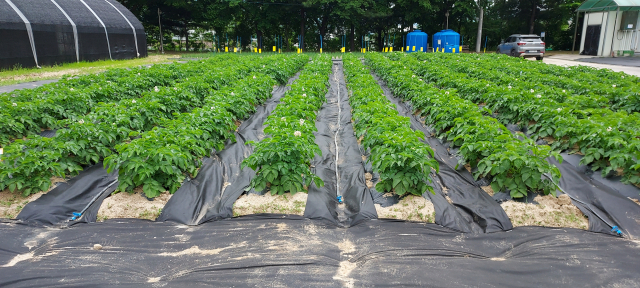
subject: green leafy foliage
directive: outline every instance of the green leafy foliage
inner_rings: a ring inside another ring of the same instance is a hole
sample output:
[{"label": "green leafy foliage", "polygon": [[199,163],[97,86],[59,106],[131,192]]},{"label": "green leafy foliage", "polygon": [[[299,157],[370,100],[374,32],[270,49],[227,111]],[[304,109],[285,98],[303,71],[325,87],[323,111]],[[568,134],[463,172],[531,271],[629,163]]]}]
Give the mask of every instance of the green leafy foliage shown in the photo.
[{"label": "green leafy foliage", "polygon": [[[525,61],[514,60],[508,57],[481,55],[459,55],[427,54],[423,53],[412,57],[393,55],[392,57],[411,69],[416,74],[439,87],[455,89],[461,97],[473,102],[484,104],[502,124],[515,123],[527,128],[534,138],[543,138],[550,142],[551,148],[584,154],[580,164],[589,165],[594,170],[600,170],[604,178],[610,175],[622,175],[623,183],[640,184],[640,175],[637,166],[640,162],[640,113],[618,109],[621,103],[632,104],[637,94],[637,77],[604,70],[595,70],[591,68],[573,67],[568,68]],[[587,82],[577,77],[583,77],[593,82]]]},{"label": "green leafy foliage", "polygon": [[354,56],[346,55],[343,59],[347,84],[350,96],[349,100],[353,110],[354,127],[358,137],[362,137],[361,144],[365,150],[370,151],[370,156],[366,159],[372,163],[373,171],[380,174],[380,181],[376,186],[377,190],[383,192],[393,192],[401,196],[411,194],[420,196],[427,191],[434,192],[433,188],[429,185],[432,181],[428,174],[433,170],[437,172],[439,168],[437,161],[433,157],[433,150],[421,141],[425,136],[422,132],[411,130],[409,118],[398,115],[394,105],[387,100],[381,88],[368,69]]},{"label": "green leafy foliage", "polygon": [[[197,70],[211,69],[199,75],[183,79],[172,87],[155,87],[150,91],[142,93],[141,98],[123,99],[113,103],[97,103],[88,114],[58,121],[56,125],[63,128],[58,131],[56,136],[51,139],[55,144],[50,146],[39,146],[37,141],[32,145],[28,143],[32,139],[42,139],[38,136],[32,136],[27,141],[15,142],[6,147],[5,151],[15,151],[1,156],[0,169],[7,170],[14,179],[24,179],[19,188],[30,193],[38,192],[43,178],[49,179],[54,176],[63,177],[58,171],[66,171],[71,176],[82,170],[80,165],[89,165],[97,163],[102,159],[117,154],[116,146],[121,143],[131,142],[131,138],[151,129],[158,125],[168,127],[167,121],[181,115],[203,105],[216,106],[206,100],[216,94],[219,99],[234,99],[220,96],[223,92],[215,90],[239,81],[238,76],[248,75],[252,71],[258,71],[267,65],[277,65],[278,59],[285,60],[283,56],[270,56],[268,57],[236,57],[223,62],[231,67],[208,63],[197,63],[205,67]],[[258,80],[250,79],[261,83],[261,90],[257,91],[245,85],[237,85],[238,93],[250,99],[265,99],[275,82],[271,77],[260,74]],[[214,136],[207,138],[206,133],[215,133],[222,136],[219,130],[211,131],[210,126],[220,123],[201,123],[205,136],[199,137],[192,135],[179,135],[199,141],[216,141]],[[42,158],[42,175],[39,179],[27,177],[33,172],[27,154],[36,158]],[[0,183],[6,186],[15,181],[10,177],[2,177]],[[56,169],[56,162],[60,162],[66,167],[73,165],[74,169]],[[218,102],[222,110],[229,107],[229,102]],[[298,69],[302,64],[302,60],[292,61],[294,67],[298,63]],[[173,143],[188,144],[175,139]],[[287,70],[292,74],[296,67]],[[255,93],[263,95],[256,98]],[[251,100],[246,103],[258,103]],[[247,111],[251,109],[238,107]]]},{"label": "green leafy foliage", "polygon": [[[547,178],[543,178],[541,174],[547,174],[557,183],[560,177],[559,169],[544,160],[551,155],[561,161],[561,157],[548,146],[539,146],[523,135],[515,136],[495,119],[487,116],[493,112],[487,108],[480,109],[473,102],[461,98],[460,93],[455,90],[441,90],[427,83],[431,74],[418,76],[411,70],[426,65],[412,57],[403,54],[391,56],[399,61],[392,61],[380,55],[367,54],[365,58],[378,74],[383,78],[396,94],[411,102],[412,106],[418,114],[425,117],[425,123],[434,126],[437,136],[445,139],[460,147],[459,152],[465,162],[478,169],[473,176],[478,177],[491,176],[493,188],[498,191],[509,189],[512,197],[517,198],[526,196],[528,191],[539,191],[547,194],[556,192],[556,185]],[[477,83],[469,83],[466,87],[477,86]]]},{"label": "green leafy foliage", "polygon": [[266,120],[264,133],[269,136],[257,143],[253,142],[247,143],[255,146],[253,154],[246,158],[242,163],[242,167],[248,167],[256,171],[256,175],[251,181],[251,187],[259,191],[263,190],[268,187],[272,194],[277,194],[305,192],[305,186],[309,186],[312,182],[319,187],[325,186],[323,181],[316,175],[311,172],[310,162],[316,154],[321,155],[321,150],[315,142],[315,137],[312,133],[316,131],[315,122],[317,112],[322,105],[326,101],[325,96],[327,92],[328,78],[331,72],[332,62],[328,55],[316,55],[312,61],[306,64],[298,79],[291,86],[276,108]]},{"label": "green leafy foliage", "polygon": [[255,69],[244,78],[234,82],[230,85],[210,92],[202,100],[204,107],[196,108],[189,113],[174,114],[172,119],[165,120],[150,131],[142,133],[140,137],[129,142],[120,144],[115,147],[116,153],[105,159],[104,165],[111,171],[118,169],[120,183],[118,189],[124,191],[132,191],[134,187],[142,186],[146,197],[155,197],[164,191],[175,192],[186,177],[195,177],[204,157],[210,156],[212,152],[223,150],[227,140],[235,140],[232,131],[236,129],[235,122],[244,118],[255,112],[255,106],[263,104],[271,95],[272,88],[282,74],[291,76],[302,66],[305,58],[298,56],[277,56],[253,63],[259,67],[268,65],[278,67],[278,75],[262,73],[273,69]]},{"label": "green leafy foliage", "polygon": [[151,91],[156,87],[167,86],[187,81],[189,77],[205,74],[211,69],[224,68],[239,58],[235,55],[222,55],[200,62],[195,62],[156,65],[149,67],[141,67],[129,69],[115,69],[94,75],[85,75],[73,78],[65,77],[58,82],[49,84],[33,89],[26,89],[0,94],[0,119],[5,119],[8,124],[0,126],[0,145],[9,144],[11,140],[40,133],[41,129],[60,128],[57,121],[67,119],[74,121],[84,117],[97,103],[137,98],[146,92]]}]

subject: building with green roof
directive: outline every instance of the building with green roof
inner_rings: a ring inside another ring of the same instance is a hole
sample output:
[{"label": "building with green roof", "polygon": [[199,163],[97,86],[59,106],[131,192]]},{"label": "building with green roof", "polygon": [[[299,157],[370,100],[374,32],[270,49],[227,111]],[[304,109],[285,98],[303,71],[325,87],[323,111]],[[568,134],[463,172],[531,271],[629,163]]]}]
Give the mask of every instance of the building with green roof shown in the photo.
[{"label": "building with green roof", "polygon": [[604,56],[606,57],[611,56],[631,55],[640,49],[638,35],[640,30],[638,28],[640,4],[640,0],[586,0],[577,10],[578,15],[582,12],[584,15],[583,20],[582,35],[580,43],[580,53],[585,55]]}]

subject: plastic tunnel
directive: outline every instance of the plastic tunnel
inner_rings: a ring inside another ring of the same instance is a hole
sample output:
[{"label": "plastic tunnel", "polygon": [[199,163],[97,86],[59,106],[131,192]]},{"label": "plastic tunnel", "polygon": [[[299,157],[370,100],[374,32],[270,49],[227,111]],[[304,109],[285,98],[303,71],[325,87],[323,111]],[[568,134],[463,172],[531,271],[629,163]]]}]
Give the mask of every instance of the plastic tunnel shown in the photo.
[{"label": "plastic tunnel", "polygon": [[0,69],[19,67],[32,67],[70,62],[91,61],[106,59],[128,59],[147,56],[146,37],[143,26],[131,12],[115,0],[8,0],[0,2],[0,49]]}]

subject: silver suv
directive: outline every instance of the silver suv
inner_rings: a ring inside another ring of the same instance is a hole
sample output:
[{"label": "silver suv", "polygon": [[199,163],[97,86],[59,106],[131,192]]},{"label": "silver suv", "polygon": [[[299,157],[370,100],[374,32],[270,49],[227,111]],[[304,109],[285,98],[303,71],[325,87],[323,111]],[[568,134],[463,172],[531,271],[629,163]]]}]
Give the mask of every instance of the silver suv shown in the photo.
[{"label": "silver suv", "polygon": [[542,60],[544,56],[545,48],[545,44],[538,35],[530,34],[514,34],[505,40],[501,41],[501,44],[499,45],[496,53],[507,54],[516,57],[534,57],[538,60]]}]

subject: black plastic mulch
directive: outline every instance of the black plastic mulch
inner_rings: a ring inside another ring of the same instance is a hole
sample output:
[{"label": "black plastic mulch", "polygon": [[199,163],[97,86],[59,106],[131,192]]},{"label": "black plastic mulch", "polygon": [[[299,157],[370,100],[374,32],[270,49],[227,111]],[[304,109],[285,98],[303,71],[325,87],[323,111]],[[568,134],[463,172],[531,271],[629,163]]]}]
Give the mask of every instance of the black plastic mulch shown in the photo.
[{"label": "black plastic mulch", "polygon": [[[370,220],[348,228],[342,228],[326,221],[311,220],[298,216],[270,215],[266,214],[240,217],[193,226],[133,219],[124,220],[110,219],[103,223],[80,224],[68,229],[46,229],[13,224],[0,224],[0,275],[0,287],[197,287],[205,286],[226,287],[462,287],[639,287],[640,243],[577,229],[559,229],[536,227],[519,227],[511,231],[485,234],[461,233],[432,224],[387,220]],[[95,243],[102,246],[100,250],[94,250]]]}]

